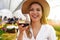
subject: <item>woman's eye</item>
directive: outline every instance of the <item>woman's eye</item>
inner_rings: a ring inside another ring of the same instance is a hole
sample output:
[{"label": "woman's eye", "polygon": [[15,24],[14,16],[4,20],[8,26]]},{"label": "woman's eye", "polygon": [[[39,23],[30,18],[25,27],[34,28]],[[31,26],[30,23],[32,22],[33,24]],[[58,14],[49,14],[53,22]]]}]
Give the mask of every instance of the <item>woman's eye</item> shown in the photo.
[{"label": "woman's eye", "polygon": [[29,11],[34,11],[34,9],[30,9]]},{"label": "woman's eye", "polygon": [[31,9],[28,11],[35,11],[33,10],[40,11],[40,9],[39,9]]},{"label": "woman's eye", "polygon": [[37,11],[40,11],[40,9],[37,9]]}]

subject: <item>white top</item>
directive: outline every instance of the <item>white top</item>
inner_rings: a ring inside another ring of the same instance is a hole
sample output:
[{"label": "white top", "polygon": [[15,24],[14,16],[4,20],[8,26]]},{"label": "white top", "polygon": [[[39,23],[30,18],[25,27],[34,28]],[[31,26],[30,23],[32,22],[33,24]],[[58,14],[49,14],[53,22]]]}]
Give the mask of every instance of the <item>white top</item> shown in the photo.
[{"label": "white top", "polygon": [[42,25],[41,28],[38,33],[36,37],[36,39],[34,39],[32,28],[30,30],[32,33],[32,38],[30,39],[28,38],[24,30],[23,39],[24,40],[56,40],[56,36],[55,31],[53,27],[47,24],[44,25]]}]

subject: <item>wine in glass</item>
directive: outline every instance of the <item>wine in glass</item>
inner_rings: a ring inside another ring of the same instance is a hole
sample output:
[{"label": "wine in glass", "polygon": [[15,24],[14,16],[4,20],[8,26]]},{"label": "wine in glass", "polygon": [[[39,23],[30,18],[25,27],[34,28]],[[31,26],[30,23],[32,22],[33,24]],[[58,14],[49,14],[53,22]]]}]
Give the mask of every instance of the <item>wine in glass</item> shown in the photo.
[{"label": "wine in glass", "polygon": [[22,27],[26,27],[29,26],[30,22],[30,19],[29,14],[23,14],[25,18],[20,18],[19,24],[17,25],[23,25],[21,24],[25,25]]}]

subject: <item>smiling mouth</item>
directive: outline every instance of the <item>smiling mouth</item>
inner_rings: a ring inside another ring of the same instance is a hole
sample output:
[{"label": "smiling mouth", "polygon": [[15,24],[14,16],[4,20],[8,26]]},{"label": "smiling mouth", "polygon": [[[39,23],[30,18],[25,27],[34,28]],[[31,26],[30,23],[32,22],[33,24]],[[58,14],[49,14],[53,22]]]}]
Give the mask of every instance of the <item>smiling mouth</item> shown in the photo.
[{"label": "smiling mouth", "polygon": [[37,15],[32,15],[33,18],[37,18],[39,16]]}]

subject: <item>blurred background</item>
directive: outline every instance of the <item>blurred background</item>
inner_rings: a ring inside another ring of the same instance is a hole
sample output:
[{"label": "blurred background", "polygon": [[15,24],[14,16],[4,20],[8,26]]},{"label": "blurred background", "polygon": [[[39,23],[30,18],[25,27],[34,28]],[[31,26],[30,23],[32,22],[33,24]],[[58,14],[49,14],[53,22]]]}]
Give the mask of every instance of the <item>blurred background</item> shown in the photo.
[{"label": "blurred background", "polygon": [[[21,8],[21,4],[22,5],[24,1],[27,1],[25,0],[0,0],[0,25],[1,23],[1,15],[2,17],[2,21],[4,17],[7,16],[8,18],[12,18],[14,16],[21,17],[25,18],[22,16]],[[56,31],[56,37],[57,35],[56,39],[59,40],[60,40],[60,0],[45,0],[49,3],[50,7],[50,12],[47,18],[47,20],[48,24],[52,25]],[[1,40],[14,40],[16,39],[16,33],[12,34],[11,33],[9,34],[7,33],[2,35],[2,33],[3,33],[5,32],[1,31],[0,32],[2,36],[3,37],[0,37]],[[13,35],[14,39],[12,39],[12,37]],[[3,39],[4,36],[5,39]],[[0,27],[1,29],[1,24]],[[8,28],[10,28],[13,26],[10,27]],[[7,36],[10,35],[11,35],[11,36]],[[15,28],[17,28],[16,26]],[[8,38],[10,37],[10,39]],[[13,15],[12,16],[12,14],[13,14]],[[16,16],[16,14],[17,14],[17,15]],[[6,26],[6,25],[5,24],[5,26]],[[13,27],[13,28],[14,28],[15,27]]]}]

